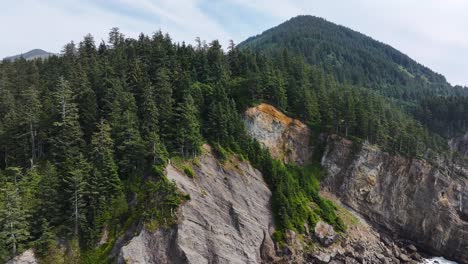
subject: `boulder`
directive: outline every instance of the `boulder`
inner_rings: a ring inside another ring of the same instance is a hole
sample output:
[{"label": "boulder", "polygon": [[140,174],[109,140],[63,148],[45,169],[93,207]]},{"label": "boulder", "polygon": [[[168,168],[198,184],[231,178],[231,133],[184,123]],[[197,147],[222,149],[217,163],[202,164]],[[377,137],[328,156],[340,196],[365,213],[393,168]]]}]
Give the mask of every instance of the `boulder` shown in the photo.
[{"label": "boulder", "polygon": [[408,246],[405,248],[409,251],[407,252],[417,252],[417,248],[413,245],[412,244]]},{"label": "boulder", "polygon": [[405,263],[411,262],[412,260],[411,258],[404,254],[399,254],[398,258],[404,262]]},{"label": "boulder", "polygon": [[331,255],[329,254],[324,253],[321,253],[317,254],[313,256],[315,260],[317,260],[319,264],[325,263],[329,263],[331,260]]},{"label": "boulder", "polygon": [[323,246],[330,246],[335,241],[336,235],[336,234],[332,226],[322,221],[319,221],[316,225],[314,231],[315,236],[320,242]]},{"label": "boulder", "polygon": [[34,250],[30,249],[23,252],[23,253],[17,256],[6,263],[7,264],[38,264],[38,262],[35,256]]}]

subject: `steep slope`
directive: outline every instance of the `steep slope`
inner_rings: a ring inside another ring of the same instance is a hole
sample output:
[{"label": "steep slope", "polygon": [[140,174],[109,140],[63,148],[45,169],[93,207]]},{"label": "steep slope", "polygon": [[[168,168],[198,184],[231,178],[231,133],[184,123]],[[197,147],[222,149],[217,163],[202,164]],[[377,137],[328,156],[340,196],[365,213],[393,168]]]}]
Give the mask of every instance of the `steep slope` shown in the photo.
[{"label": "steep slope", "polygon": [[[272,241],[271,236],[274,230],[273,215],[270,204],[272,195],[265,182],[261,173],[252,167],[249,162],[240,160],[234,156],[223,162],[218,160],[208,145],[204,145],[204,152],[198,159],[194,166],[195,176],[190,178],[174,165],[169,164],[166,169],[167,177],[175,182],[181,191],[190,195],[190,199],[180,207],[178,214],[179,223],[170,228],[162,228],[154,231],[144,228],[119,250],[118,263],[306,263],[413,263],[421,258],[414,247],[401,247],[369,225],[355,213],[338,205],[338,213],[344,220],[348,228],[346,233],[336,233],[331,226],[321,221],[314,227],[306,226],[305,233],[297,233],[287,229],[284,240],[280,243]],[[248,109],[245,117],[263,115],[261,119],[253,119],[251,128],[256,130],[254,137],[260,139],[268,139],[269,146],[283,147],[283,138],[275,136],[270,128],[275,127],[281,131],[286,131],[291,124],[287,122],[278,122],[275,118],[294,121],[269,105]],[[339,204],[335,197],[323,191],[323,195]],[[296,124],[308,131],[307,127],[295,119]],[[302,137],[300,133],[289,135],[293,137]],[[306,144],[301,148],[309,148]]]},{"label": "steep slope", "polygon": [[417,94],[423,91],[439,94],[447,94],[464,92],[460,89],[450,89],[445,77],[416,62],[406,55],[387,45],[348,28],[331,23],[321,18],[310,16],[298,16],[258,35],[250,38],[239,44],[240,48],[249,48],[256,51],[262,51],[279,55],[286,49],[293,54],[305,59],[309,63],[320,67],[328,73],[332,74],[340,81],[350,83],[384,91],[387,95],[407,100],[417,99]]},{"label": "steep slope", "polygon": [[466,134],[459,137],[454,138],[449,141],[450,148],[454,151],[456,151],[460,153],[462,155],[468,156],[468,131]]},{"label": "steep slope", "polygon": [[56,54],[45,51],[41,49],[34,49],[30,51],[28,51],[28,52],[4,58],[4,60],[8,60],[13,61],[20,58],[23,58],[27,60],[32,60],[38,58],[48,58],[48,57],[56,55]]},{"label": "steep slope", "polygon": [[[382,234],[375,228],[368,224],[358,213],[366,214],[364,212],[349,210],[338,205],[338,214],[347,226],[347,232],[335,236],[333,231],[327,235],[319,234],[323,232],[327,233],[332,227],[320,222],[313,228],[306,228],[305,234],[297,234],[291,231],[286,232],[287,253],[283,257],[292,263],[326,263],[330,262],[337,263],[409,263],[422,260],[415,247],[405,243],[397,245],[388,235]],[[298,120],[294,120],[286,116],[271,105],[261,103],[261,105],[247,109],[244,115],[248,133],[263,144],[273,156],[284,159],[286,153],[305,153],[310,157],[313,147],[309,145],[310,129]],[[340,205],[340,201],[334,196],[340,193],[331,190],[333,194],[325,190],[320,194]],[[297,159],[288,159],[293,162],[308,161],[291,155]],[[333,158],[340,160],[341,156],[333,154]],[[300,127],[299,133],[295,127]],[[285,142],[294,142],[286,145]],[[291,128],[292,121],[295,125]],[[328,241],[322,239],[328,237]],[[336,239],[339,243],[333,243]]]},{"label": "steep slope", "polygon": [[321,163],[328,172],[328,176],[325,181],[324,188],[339,195],[344,203],[362,214],[374,224],[390,233],[412,241],[425,250],[434,254],[440,254],[463,263],[468,263],[468,168],[462,165],[443,162],[432,164],[425,160],[405,158],[388,154],[373,146],[365,145],[358,152],[352,142],[347,140],[331,137]]},{"label": "steep slope", "polygon": [[267,148],[274,158],[281,160],[287,163],[293,162],[299,165],[303,165],[310,161],[312,150],[309,143],[311,135],[310,129],[306,125],[299,121],[288,117],[270,105],[266,104],[262,104],[248,109],[245,113],[245,122],[249,135],[255,138]]},{"label": "steep slope", "polygon": [[191,199],[182,206],[179,213],[180,222],[174,227],[168,230],[164,229],[154,232],[144,229],[126,245],[122,249],[119,256],[119,263],[240,263],[260,263],[264,259],[273,259],[274,252],[270,236],[270,230],[273,226],[272,212],[270,206],[271,193],[263,180],[262,175],[247,162],[233,158],[222,165],[212,154],[209,146],[205,145],[205,152],[199,159],[199,164],[195,168],[196,177],[192,179],[171,165],[167,166],[167,177],[175,181],[180,190],[190,195]]}]

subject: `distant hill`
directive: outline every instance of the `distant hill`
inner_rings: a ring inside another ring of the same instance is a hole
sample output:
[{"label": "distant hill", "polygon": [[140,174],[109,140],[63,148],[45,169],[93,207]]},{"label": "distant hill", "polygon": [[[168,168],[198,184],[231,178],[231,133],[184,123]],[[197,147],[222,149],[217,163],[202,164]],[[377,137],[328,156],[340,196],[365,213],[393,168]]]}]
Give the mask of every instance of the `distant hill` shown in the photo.
[{"label": "distant hill", "polygon": [[25,53],[8,57],[4,58],[5,60],[9,60],[13,61],[17,59],[22,57],[26,59],[27,60],[32,60],[38,58],[47,58],[56,54],[42,50],[43,49],[34,49]]},{"label": "distant hill", "polygon": [[327,73],[334,75],[336,79],[342,82],[366,87],[381,91],[385,95],[396,98],[410,101],[418,99],[422,93],[426,94],[431,93],[442,95],[461,93],[461,89],[453,89],[443,76],[420,64],[401,52],[390,46],[351,29],[329,22],[324,19],[312,16],[297,16],[256,36],[249,38],[237,46],[241,48],[249,48],[256,51],[279,55],[286,49],[289,53],[303,58],[310,64],[320,67]]}]

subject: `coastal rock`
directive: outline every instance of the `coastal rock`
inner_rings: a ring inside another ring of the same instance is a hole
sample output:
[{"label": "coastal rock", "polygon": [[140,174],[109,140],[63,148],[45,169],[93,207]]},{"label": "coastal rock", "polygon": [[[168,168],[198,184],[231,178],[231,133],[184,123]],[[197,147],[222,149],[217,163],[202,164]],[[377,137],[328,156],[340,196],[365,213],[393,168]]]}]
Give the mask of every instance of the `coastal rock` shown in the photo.
[{"label": "coastal rock", "polygon": [[295,163],[299,165],[303,165],[309,162],[312,154],[312,150],[310,146],[310,141],[311,133],[309,128],[299,120],[293,119],[285,115],[272,106],[267,104],[261,104],[257,106],[250,108],[245,112],[245,122],[248,133],[266,147],[274,158],[282,160],[286,163]]},{"label": "coastal rock", "polygon": [[450,147],[453,151],[457,151],[461,154],[465,156],[468,156],[468,131],[467,133],[461,136],[457,137],[454,138],[449,141],[449,145]]},{"label": "coastal rock", "polygon": [[[327,170],[328,175],[323,185],[324,189],[340,196],[342,202],[366,217],[374,226],[378,226],[387,232],[411,241],[427,251],[463,262],[468,262],[468,187],[468,170],[466,166],[445,161],[434,163],[419,159],[412,159],[389,154],[374,146],[364,144],[361,149],[357,151],[352,142],[338,137],[330,137],[322,162],[323,167]],[[369,182],[369,174],[375,181]]]},{"label": "coastal rock", "polygon": [[273,225],[273,219],[270,205],[271,193],[264,181],[261,173],[245,161],[241,161],[234,157],[221,163],[214,157],[209,146],[204,145],[205,152],[199,159],[198,165],[194,167],[196,177],[190,178],[170,164],[166,169],[168,178],[174,181],[182,192],[190,195],[191,199],[182,205],[178,213],[180,222],[170,229],[151,232],[145,228],[125,246],[121,250],[119,257],[119,263],[197,263],[261,263],[265,257],[268,264],[275,261],[274,246],[270,236],[270,229]]},{"label": "coastal rock", "polygon": [[334,241],[336,236],[336,234],[332,226],[322,221],[319,221],[316,225],[314,231],[315,235],[322,245],[326,246],[330,246]]}]

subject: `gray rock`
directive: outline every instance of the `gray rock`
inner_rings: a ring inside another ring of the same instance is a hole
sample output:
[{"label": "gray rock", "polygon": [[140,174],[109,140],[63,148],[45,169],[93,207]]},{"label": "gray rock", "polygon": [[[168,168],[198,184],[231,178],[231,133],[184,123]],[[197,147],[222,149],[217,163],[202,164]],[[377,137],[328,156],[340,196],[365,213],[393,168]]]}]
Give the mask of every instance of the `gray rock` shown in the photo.
[{"label": "gray rock", "polygon": [[405,263],[411,262],[412,261],[411,258],[410,259],[407,255],[403,254],[401,254],[397,257]]},{"label": "gray rock", "polygon": [[34,250],[30,249],[23,252],[23,253],[17,256],[6,263],[7,264],[38,264],[38,262],[35,256]]},{"label": "gray rock", "polygon": [[413,258],[415,260],[421,261],[423,259],[421,255],[417,252],[415,252],[411,254],[411,258]]},{"label": "gray rock", "polygon": [[411,244],[412,245],[410,245],[406,247],[409,252],[416,252],[417,250],[417,248],[415,246]]},{"label": "gray rock", "polygon": [[335,241],[336,235],[336,234],[332,226],[322,221],[319,221],[316,225],[314,231],[315,235],[322,245],[326,246],[330,246]]},{"label": "gray rock", "polygon": [[194,168],[198,177],[190,178],[169,164],[167,168],[167,177],[175,182],[181,191],[190,195],[191,199],[182,205],[179,212],[179,224],[168,230],[158,230],[152,233],[145,229],[122,248],[119,257],[119,263],[190,263],[194,264],[203,263],[262,263],[262,256],[271,261],[275,261],[273,242],[270,237],[269,229],[273,224],[273,220],[270,205],[271,193],[258,170],[254,169],[248,162],[233,159],[222,164],[217,161],[211,153],[209,146],[205,145],[206,153],[199,157],[199,167]]},{"label": "gray rock", "polygon": [[359,262],[353,258],[349,257],[346,257],[345,259],[345,263],[348,264],[359,264]]},{"label": "gray rock", "polygon": [[331,259],[331,258],[330,254],[322,253],[318,253],[320,254],[314,255],[314,257],[318,262],[319,263],[329,263]]},{"label": "gray rock", "polygon": [[384,260],[385,258],[386,257],[382,254],[378,253],[375,254],[376,258],[378,258],[380,260]]},{"label": "gray rock", "polygon": [[272,263],[276,262],[280,260],[280,258],[276,256],[276,253],[274,244],[270,236],[267,231],[264,231],[264,239],[263,241],[260,249],[261,259],[267,263]]},{"label": "gray rock", "polygon": [[361,254],[365,252],[366,248],[365,247],[362,243],[358,242],[356,243],[355,243],[352,245],[353,247],[356,251],[356,252],[361,253]]},{"label": "gray rock", "polygon": [[[463,263],[468,263],[468,220],[468,166],[464,164],[443,160],[431,163],[420,159],[413,159],[392,155],[382,151],[376,146],[364,144],[361,150],[356,151],[352,146],[353,142],[335,137],[330,137],[322,161],[322,165],[328,173],[322,188],[340,196],[342,202],[366,217],[373,225],[382,227],[398,237],[417,242],[424,250],[445,256]],[[384,237],[383,242],[389,244]]]},{"label": "gray rock", "polygon": [[267,104],[262,104],[248,109],[245,113],[245,120],[246,128],[250,136],[256,139],[266,147],[270,152],[272,156],[287,163],[291,162],[301,165],[309,162],[312,154],[312,149],[309,143],[311,133],[309,128],[304,124],[298,120],[293,119],[285,115],[272,106]]}]

